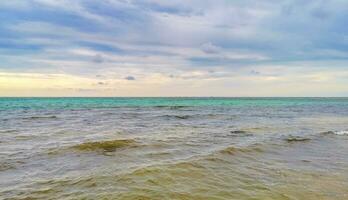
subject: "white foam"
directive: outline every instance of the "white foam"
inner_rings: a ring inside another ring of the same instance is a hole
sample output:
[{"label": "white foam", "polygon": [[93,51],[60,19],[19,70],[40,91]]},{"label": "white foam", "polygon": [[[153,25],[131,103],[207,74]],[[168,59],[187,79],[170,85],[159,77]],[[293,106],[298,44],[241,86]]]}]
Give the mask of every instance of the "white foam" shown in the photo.
[{"label": "white foam", "polygon": [[346,130],[344,131],[334,131],[333,133],[337,135],[348,135],[348,131]]}]

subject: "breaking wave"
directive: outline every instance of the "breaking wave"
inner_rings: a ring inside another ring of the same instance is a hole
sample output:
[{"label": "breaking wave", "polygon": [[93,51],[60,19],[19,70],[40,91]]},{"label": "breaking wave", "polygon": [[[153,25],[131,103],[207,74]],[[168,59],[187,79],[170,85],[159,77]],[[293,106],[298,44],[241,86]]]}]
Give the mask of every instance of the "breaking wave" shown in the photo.
[{"label": "breaking wave", "polygon": [[321,133],[326,135],[329,134],[344,136],[342,135],[348,135],[348,130],[343,130],[341,131],[329,131]]}]

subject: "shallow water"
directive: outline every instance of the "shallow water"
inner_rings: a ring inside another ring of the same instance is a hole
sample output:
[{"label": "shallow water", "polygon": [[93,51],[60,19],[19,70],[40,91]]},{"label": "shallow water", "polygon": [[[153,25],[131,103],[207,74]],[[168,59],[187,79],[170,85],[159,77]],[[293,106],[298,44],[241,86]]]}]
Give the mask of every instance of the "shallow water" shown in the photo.
[{"label": "shallow water", "polygon": [[348,199],[348,98],[343,98],[0,98],[0,199]]}]

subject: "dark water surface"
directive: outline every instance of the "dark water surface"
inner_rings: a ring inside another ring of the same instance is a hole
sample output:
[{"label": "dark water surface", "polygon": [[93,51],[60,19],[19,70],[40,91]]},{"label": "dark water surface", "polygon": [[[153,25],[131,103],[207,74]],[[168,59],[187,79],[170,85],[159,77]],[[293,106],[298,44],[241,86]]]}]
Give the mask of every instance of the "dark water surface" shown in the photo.
[{"label": "dark water surface", "polygon": [[348,199],[348,98],[0,98],[0,199],[307,199]]}]

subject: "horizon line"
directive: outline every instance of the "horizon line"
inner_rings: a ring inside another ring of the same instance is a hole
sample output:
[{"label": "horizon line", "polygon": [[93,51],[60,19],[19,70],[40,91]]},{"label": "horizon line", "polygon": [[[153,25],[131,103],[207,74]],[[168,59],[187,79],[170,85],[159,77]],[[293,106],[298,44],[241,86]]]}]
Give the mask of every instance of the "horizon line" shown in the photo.
[{"label": "horizon line", "polygon": [[0,96],[0,98],[348,98],[348,96]]}]

